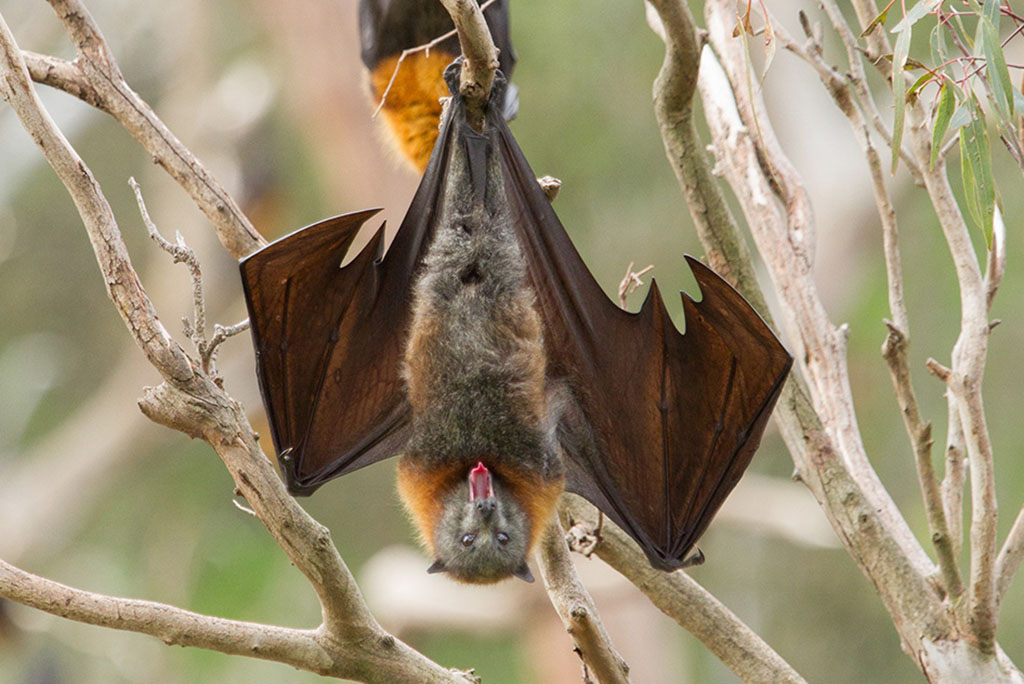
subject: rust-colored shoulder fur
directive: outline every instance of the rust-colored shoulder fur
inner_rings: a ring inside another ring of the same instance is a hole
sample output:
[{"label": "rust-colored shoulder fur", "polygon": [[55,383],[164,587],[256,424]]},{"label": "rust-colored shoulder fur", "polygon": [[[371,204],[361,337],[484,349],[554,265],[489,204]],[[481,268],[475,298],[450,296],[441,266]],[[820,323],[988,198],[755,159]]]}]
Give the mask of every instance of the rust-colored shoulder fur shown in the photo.
[{"label": "rust-colored shoulder fur", "polygon": [[440,467],[434,464],[427,465],[421,462],[404,458],[400,460],[397,472],[397,486],[400,497],[418,530],[422,543],[434,554],[434,532],[442,516],[445,494],[464,476],[465,468],[460,464],[454,463],[447,467]]}]

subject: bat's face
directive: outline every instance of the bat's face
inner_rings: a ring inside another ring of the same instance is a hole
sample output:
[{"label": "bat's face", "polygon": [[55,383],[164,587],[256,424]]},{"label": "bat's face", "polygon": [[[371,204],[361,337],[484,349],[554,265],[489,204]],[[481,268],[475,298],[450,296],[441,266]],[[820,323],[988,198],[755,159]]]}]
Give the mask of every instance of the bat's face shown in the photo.
[{"label": "bat's face", "polygon": [[529,544],[529,522],[525,512],[507,488],[491,477],[491,473],[483,463],[471,469],[462,483],[449,492],[444,501],[442,515],[434,533],[433,545],[437,559],[428,571],[449,573],[456,580],[472,583],[491,583],[513,576],[529,581],[534,581],[525,560]]}]

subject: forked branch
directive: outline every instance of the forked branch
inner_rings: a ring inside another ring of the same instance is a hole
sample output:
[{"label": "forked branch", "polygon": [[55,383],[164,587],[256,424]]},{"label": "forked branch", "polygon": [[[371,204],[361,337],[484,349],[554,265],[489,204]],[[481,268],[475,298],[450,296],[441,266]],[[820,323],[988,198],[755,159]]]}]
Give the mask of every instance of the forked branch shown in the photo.
[{"label": "forked branch", "polygon": [[210,220],[222,245],[236,258],[242,258],[267,243],[214,176],[156,115],[146,102],[127,84],[98,26],[81,0],[48,0],[78,51],[77,58],[71,62],[33,53],[26,53],[33,79],[69,93],[112,115],[181,186]]}]

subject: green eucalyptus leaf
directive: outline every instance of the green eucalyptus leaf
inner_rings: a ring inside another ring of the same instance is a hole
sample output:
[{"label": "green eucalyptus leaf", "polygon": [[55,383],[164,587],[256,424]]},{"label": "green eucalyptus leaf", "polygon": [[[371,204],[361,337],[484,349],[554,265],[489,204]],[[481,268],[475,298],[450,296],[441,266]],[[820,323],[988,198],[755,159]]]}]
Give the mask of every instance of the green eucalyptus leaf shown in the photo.
[{"label": "green eucalyptus leaf", "polygon": [[891,81],[892,80],[894,104],[894,117],[891,173],[895,174],[899,161],[905,117],[906,89],[906,84],[903,74],[909,50],[911,34],[909,23],[905,29],[900,31],[894,49]]},{"label": "green eucalyptus leaf", "polygon": [[1013,94],[1015,90],[1011,81],[1005,57],[999,39],[998,25],[999,17],[999,0],[986,0],[983,13],[979,17],[977,42],[985,59],[988,78],[993,97],[1001,116],[1008,121],[1013,116],[1014,104]]},{"label": "green eucalyptus leaf", "polygon": [[964,104],[956,109],[949,124],[949,130],[954,131],[964,126],[970,122],[971,118],[970,108],[969,104]]},{"label": "green eucalyptus leaf", "polygon": [[933,133],[930,165],[933,169],[945,135],[948,128],[955,109],[955,96],[952,91],[952,87],[947,83],[943,83],[940,90],[939,102],[936,112]]},{"label": "green eucalyptus leaf", "polygon": [[976,97],[972,97],[969,123],[964,126],[960,136],[961,170],[967,214],[982,231],[987,245],[991,249],[995,198],[995,192],[986,122],[982,111]]},{"label": "green eucalyptus leaf", "polygon": [[919,0],[906,14],[902,20],[892,28],[891,33],[900,33],[910,28],[918,21],[929,13],[935,10],[941,4],[941,0]]},{"label": "green eucalyptus leaf", "polygon": [[945,27],[937,23],[930,33],[929,42],[931,55],[931,59],[934,64],[942,64],[946,62],[948,53],[945,38]]},{"label": "green eucalyptus leaf", "polygon": [[876,27],[885,23],[889,9],[890,9],[891,5],[885,8],[864,30],[858,37],[858,39],[862,39],[873,31]]}]

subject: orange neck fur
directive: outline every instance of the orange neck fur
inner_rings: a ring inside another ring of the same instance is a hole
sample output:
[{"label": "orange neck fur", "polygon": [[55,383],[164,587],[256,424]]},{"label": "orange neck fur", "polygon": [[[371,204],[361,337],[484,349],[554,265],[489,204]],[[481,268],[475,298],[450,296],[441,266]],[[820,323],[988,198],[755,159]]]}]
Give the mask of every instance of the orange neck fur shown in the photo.
[{"label": "orange neck fur", "polygon": [[446,66],[453,60],[453,56],[435,49],[428,55],[423,52],[411,54],[398,65],[398,56],[388,58],[380,62],[371,73],[371,85],[376,102],[379,102],[394,74],[394,80],[387,94],[382,110],[394,140],[402,153],[421,172],[425,169],[436,141],[441,110],[439,99],[449,94],[442,75]]},{"label": "orange neck fur", "polygon": [[[472,463],[456,464],[446,468],[426,468],[407,458],[401,458],[397,472],[397,486],[400,496],[418,529],[422,542],[434,554],[434,531],[442,516],[444,499],[447,492],[465,477]],[[497,477],[502,478],[510,490],[512,495],[522,506],[530,523],[530,540],[527,553],[533,548],[553,512],[558,499],[564,489],[564,479],[544,481],[530,473],[518,473],[498,465],[491,467]]]}]

